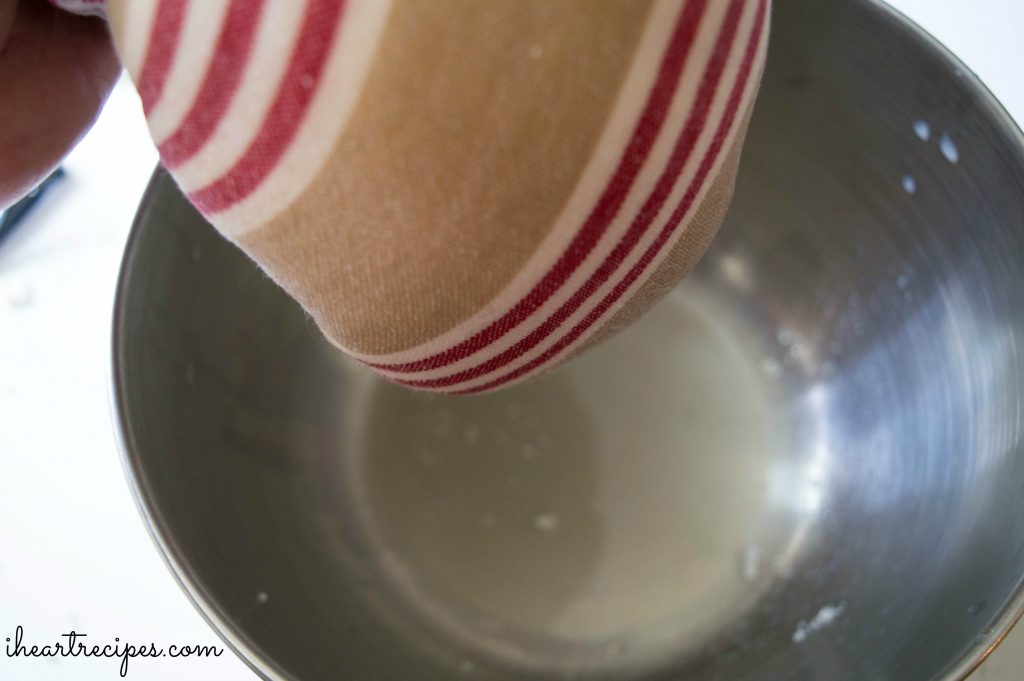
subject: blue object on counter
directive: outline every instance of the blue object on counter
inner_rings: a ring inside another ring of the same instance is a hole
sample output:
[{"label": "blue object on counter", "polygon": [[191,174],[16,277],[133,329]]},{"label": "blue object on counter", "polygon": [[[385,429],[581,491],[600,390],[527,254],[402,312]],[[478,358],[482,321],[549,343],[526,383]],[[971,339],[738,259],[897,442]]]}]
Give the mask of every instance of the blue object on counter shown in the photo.
[{"label": "blue object on counter", "polygon": [[31,211],[48,190],[54,186],[66,173],[59,167],[23,198],[7,209],[0,212],[0,245],[8,235],[9,236]]}]

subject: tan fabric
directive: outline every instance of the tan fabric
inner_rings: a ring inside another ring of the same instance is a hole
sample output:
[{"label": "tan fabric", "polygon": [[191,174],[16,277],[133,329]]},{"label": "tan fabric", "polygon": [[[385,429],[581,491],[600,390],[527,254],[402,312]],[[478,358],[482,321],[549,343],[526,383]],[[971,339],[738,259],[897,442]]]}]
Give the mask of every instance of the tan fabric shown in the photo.
[{"label": "tan fabric", "polygon": [[412,387],[459,394],[487,391],[528,379],[605,338],[643,312],[693,266],[713,236],[728,205],[742,138],[764,61],[770,0],[300,0],[276,2],[160,0],[109,0],[115,42],[134,80],[162,160],[194,206],[304,306],[330,341],[386,377]]},{"label": "tan fabric", "polygon": [[728,153],[717,176],[713,182],[690,223],[665,259],[650,277],[617,313],[576,351],[573,356],[605,341],[624,329],[645,313],[679,283],[697,263],[710,245],[725,218],[732,200],[743,143],[752,110],[747,112],[742,123],[741,131]]},{"label": "tan fabric", "polygon": [[[395,6],[359,106],[326,166],[298,202],[267,225],[240,238],[241,245],[314,314],[324,332],[349,350],[377,354],[398,351],[431,339],[476,312],[510,282],[543,239],[572,190],[604,124],[636,47],[651,2],[583,0],[490,2],[459,0],[423,0]],[[331,213],[344,227],[321,220]]]}]

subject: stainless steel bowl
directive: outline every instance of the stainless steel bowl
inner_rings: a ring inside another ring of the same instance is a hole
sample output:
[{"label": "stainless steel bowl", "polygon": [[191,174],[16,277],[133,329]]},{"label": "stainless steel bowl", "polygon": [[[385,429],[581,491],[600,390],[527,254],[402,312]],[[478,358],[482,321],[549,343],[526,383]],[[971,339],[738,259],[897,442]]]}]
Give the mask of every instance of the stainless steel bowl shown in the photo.
[{"label": "stainless steel bowl", "polygon": [[198,217],[163,173],[153,179],[131,237],[119,286],[114,339],[116,398],[130,478],[157,542],[186,591],[227,642],[267,679],[498,679],[947,680],[963,678],[1000,641],[1024,607],[1024,147],[1020,133],[983,87],[936,43],[882,5],[864,1],[779,0],[769,64],[729,221],[699,269],[644,321],[594,353],[535,383],[477,399],[411,394],[377,380],[334,352],[293,302]]}]

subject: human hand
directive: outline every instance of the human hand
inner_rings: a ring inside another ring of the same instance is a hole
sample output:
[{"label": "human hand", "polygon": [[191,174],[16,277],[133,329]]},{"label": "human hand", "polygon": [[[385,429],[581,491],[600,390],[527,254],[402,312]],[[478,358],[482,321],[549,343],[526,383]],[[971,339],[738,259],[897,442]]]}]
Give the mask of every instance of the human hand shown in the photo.
[{"label": "human hand", "polygon": [[8,206],[46,177],[93,124],[121,69],[111,43],[105,23],[99,19],[72,15],[53,7],[44,0],[0,0],[0,122],[0,210]]}]

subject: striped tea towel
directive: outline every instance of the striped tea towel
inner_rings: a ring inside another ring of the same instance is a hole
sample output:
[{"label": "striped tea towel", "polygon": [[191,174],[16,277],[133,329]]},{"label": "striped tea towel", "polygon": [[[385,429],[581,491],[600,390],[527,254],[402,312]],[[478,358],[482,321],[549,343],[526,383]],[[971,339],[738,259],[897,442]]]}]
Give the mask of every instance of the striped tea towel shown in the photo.
[{"label": "striped tea towel", "polygon": [[[645,311],[693,266],[713,238],[730,201],[742,142],[765,60],[770,0],[107,0],[105,8],[121,58],[134,80],[164,164],[196,207],[306,308],[332,343],[393,381],[416,388],[462,394],[493,390],[528,379],[608,337]],[[77,11],[95,12],[101,1],[55,0]]]}]

